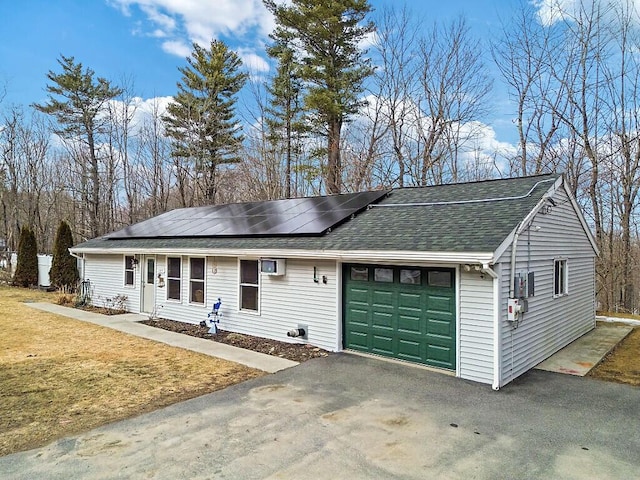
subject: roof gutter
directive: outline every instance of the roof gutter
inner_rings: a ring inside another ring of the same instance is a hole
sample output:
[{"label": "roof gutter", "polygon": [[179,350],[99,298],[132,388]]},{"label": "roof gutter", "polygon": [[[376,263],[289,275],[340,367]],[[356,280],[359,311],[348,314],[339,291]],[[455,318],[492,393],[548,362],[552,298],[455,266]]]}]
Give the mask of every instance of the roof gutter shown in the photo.
[{"label": "roof gutter", "polygon": [[262,257],[339,260],[345,262],[395,262],[399,261],[414,262],[460,263],[481,264],[493,262],[493,252],[436,252],[393,250],[386,251],[378,250],[312,250],[290,249],[261,249],[179,248],[145,248],[120,247],[116,248],[74,248],[73,252],[77,254],[136,254],[143,250],[146,254],[165,255],[199,255],[229,257],[247,256]]}]

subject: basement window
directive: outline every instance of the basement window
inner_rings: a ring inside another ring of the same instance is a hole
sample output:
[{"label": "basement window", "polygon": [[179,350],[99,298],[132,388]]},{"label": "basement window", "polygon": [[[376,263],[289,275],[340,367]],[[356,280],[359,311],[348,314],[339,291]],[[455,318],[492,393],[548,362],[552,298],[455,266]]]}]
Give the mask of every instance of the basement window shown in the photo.
[{"label": "basement window", "polygon": [[567,259],[554,259],[554,297],[558,297],[568,295],[568,274]]}]

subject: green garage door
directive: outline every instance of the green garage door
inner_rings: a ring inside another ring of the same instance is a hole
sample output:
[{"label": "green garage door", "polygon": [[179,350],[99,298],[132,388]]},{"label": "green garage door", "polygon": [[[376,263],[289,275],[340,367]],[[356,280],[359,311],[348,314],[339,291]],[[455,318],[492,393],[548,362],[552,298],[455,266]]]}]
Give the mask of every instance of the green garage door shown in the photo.
[{"label": "green garage door", "polygon": [[345,265],[343,273],[344,285],[344,348],[455,370],[456,360],[455,270],[451,269],[364,265]]}]

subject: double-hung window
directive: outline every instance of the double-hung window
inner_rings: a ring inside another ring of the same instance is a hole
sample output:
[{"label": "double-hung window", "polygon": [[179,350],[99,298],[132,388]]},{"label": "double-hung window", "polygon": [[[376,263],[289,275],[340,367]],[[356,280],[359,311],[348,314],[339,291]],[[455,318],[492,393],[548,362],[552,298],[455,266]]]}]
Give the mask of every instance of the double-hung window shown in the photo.
[{"label": "double-hung window", "polygon": [[568,294],[568,276],[567,259],[554,259],[554,296],[556,297],[563,296]]},{"label": "double-hung window", "polygon": [[181,257],[167,257],[167,299],[180,301],[181,297]]},{"label": "double-hung window", "polygon": [[240,260],[240,306],[241,310],[245,310],[257,312],[259,311],[259,264],[258,260]]},{"label": "double-hung window", "polygon": [[190,302],[192,303],[205,304],[205,258],[190,258],[190,280],[189,278],[190,286],[189,290],[190,292]]},{"label": "double-hung window", "polygon": [[124,256],[124,286],[134,286],[134,256]]}]

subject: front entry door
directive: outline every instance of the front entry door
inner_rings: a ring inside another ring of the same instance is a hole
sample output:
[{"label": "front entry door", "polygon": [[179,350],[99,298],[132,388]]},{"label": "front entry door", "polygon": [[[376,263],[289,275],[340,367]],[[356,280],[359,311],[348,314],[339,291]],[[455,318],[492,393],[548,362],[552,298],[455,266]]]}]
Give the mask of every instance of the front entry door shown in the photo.
[{"label": "front entry door", "polygon": [[143,281],[142,294],[143,298],[142,305],[142,311],[146,313],[152,313],[155,307],[155,257],[146,257],[144,262],[143,273]]}]

